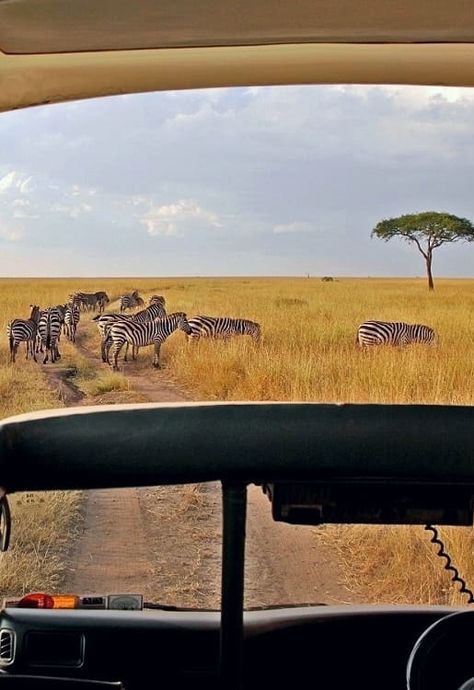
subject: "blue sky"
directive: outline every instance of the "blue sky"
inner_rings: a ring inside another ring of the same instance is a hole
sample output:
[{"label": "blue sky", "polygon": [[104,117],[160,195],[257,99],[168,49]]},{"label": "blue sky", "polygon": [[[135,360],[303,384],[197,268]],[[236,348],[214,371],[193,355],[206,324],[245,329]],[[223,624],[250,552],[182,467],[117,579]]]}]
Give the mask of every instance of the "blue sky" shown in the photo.
[{"label": "blue sky", "polygon": [[[205,90],[133,95],[41,107],[0,114],[0,275],[88,276],[163,275],[424,275],[423,260],[415,248],[395,240],[388,244],[369,238],[372,229],[380,219],[426,210],[445,211],[474,220],[474,89],[447,89],[431,87],[292,86]],[[434,276],[471,276],[474,263],[474,244],[440,247],[434,258]]]}]

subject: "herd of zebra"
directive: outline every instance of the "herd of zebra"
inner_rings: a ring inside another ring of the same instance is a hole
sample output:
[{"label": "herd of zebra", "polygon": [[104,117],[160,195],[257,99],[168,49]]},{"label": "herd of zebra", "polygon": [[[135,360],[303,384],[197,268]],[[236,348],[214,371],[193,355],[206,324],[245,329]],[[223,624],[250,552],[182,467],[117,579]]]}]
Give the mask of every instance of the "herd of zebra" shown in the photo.
[{"label": "herd of zebra", "polygon": [[[99,314],[93,318],[101,337],[101,353],[103,361],[118,369],[118,360],[120,353],[125,345],[124,361],[127,361],[128,348],[132,345],[132,358],[135,359],[139,348],[154,345],[153,366],[159,368],[160,347],[174,330],[181,329],[191,340],[202,337],[226,339],[236,335],[248,335],[257,342],[261,339],[261,326],[256,322],[246,319],[198,315],[189,319],[183,311],[167,314],[164,296],[155,295],[150,298],[147,306],[136,290],[120,297],[120,312],[103,312],[110,299],[104,291],[92,293],[77,292],[70,295],[67,303],[42,310],[36,305],[32,305],[29,319],[13,319],[6,328],[10,346],[10,361],[14,363],[20,342],[26,342],[26,358],[32,356],[35,361],[37,352],[44,353],[43,363],[54,362],[61,357],[58,346],[62,332],[74,343],[81,311],[99,309]],[[401,322],[367,321],[358,326],[356,342],[359,346],[388,345],[404,346],[412,343],[437,344],[440,338],[430,326]],[[127,310],[138,306],[145,307],[134,314],[124,314]]]},{"label": "herd of zebra", "polygon": [[47,363],[49,359],[54,362],[61,357],[59,350],[60,332],[64,332],[67,338],[74,342],[80,317],[80,307],[76,302],[72,301],[66,304],[49,307],[43,310],[37,305],[30,305],[31,309],[30,317],[26,319],[14,319],[7,324],[7,335],[10,347],[10,361],[15,362],[17,351],[21,342],[26,342],[26,360],[30,355],[37,362],[36,354],[40,352],[44,354],[43,363]]},{"label": "herd of zebra", "polygon": [[160,348],[167,337],[177,329],[182,330],[189,339],[197,339],[201,337],[220,338],[226,339],[238,335],[247,335],[258,342],[261,337],[261,328],[259,324],[247,319],[224,317],[215,317],[199,315],[188,319],[185,312],[166,313],[164,296],[155,295],[150,298],[147,307],[131,315],[122,313],[127,309],[144,303],[136,291],[120,298],[120,313],[110,313],[100,314],[93,318],[97,325],[101,338],[101,353],[103,361],[113,365],[114,370],[118,370],[118,356],[125,345],[124,361],[127,361],[128,348],[132,345],[132,356],[134,360],[139,348],[154,345],[153,367],[160,368]]},{"label": "herd of zebra", "polygon": [[75,342],[77,327],[80,320],[80,312],[98,308],[99,314],[92,318],[99,330],[101,338],[101,352],[103,361],[113,365],[114,370],[118,369],[118,358],[122,348],[126,346],[124,357],[125,362],[130,344],[134,360],[140,347],[154,345],[153,366],[160,368],[159,358],[161,345],[175,330],[180,329],[191,339],[205,337],[226,339],[236,335],[248,335],[257,342],[261,338],[261,328],[258,323],[245,319],[225,317],[198,316],[188,319],[184,311],[167,314],[164,297],[155,295],[150,298],[148,306],[132,315],[123,313],[128,309],[145,304],[136,291],[120,296],[120,312],[104,313],[104,307],[110,300],[105,292],[87,293],[73,293],[67,303],[42,310],[36,305],[30,305],[31,311],[28,319],[14,319],[8,323],[7,331],[10,347],[10,361],[15,362],[18,348],[21,342],[26,342],[26,360],[31,355],[35,361],[37,352],[44,353],[43,363],[54,362],[61,357],[58,346],[63,332],[70,341]]}]

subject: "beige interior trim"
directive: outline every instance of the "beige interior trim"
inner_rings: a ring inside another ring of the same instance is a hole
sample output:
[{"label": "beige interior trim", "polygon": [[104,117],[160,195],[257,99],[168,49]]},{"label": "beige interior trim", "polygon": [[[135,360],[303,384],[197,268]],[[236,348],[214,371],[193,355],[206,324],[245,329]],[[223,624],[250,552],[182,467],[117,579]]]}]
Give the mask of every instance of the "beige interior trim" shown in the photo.
[{"label": "beige interior trim", "polygon": [[417,84],[453,86],[474,86],[474,44],[298,44],[288,45],[171,49],[19,56],[0,54],[0,110],[4,111],[33,105],[117,94],[164,90],[253,85],[353,83],[372,84]]}]

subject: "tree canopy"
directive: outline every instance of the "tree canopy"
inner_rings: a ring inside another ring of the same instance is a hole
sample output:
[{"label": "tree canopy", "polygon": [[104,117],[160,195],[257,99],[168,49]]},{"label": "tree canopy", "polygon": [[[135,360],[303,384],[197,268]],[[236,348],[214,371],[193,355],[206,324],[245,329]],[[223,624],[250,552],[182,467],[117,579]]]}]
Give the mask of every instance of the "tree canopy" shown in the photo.
[{"label": "tree canopy", "polygon": [[429,211],[416,214],[408,214],[395,218],[380,221],[372,231],[371,236],[387,241],[395,237],[414,243],[425,259],[428,277],[429,288],[433,290],[434,286],[431,270],[432,266],[432,251],[444,244],[460,241],[474,241],[474,226],[468,219],[455,216],[451,214]]}]

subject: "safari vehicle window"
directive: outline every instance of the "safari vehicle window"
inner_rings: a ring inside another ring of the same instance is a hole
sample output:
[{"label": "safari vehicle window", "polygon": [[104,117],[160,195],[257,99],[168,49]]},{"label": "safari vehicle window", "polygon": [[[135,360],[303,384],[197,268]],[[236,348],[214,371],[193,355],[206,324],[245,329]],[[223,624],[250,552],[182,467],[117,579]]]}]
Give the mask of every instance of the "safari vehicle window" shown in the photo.
[{"label": "safari vehicle window", "polygon": [[[2,416],[61,406],[151,402],[259,400],[370,403],[429,403],[471,405],[474,401],[472,343],[474,205],[471,197],[473,89],[423,87],[297,86],[190,91],[115,97],[7,113],[0,116],[0,213],[1,329],[0,408]],[[0,594],[20,598],[24,593],[139,594],[151,605],[218,609],[221,528],[219,487],[212,483],[178,487],[22,494],[11,496],[14,525],[10,550],[0,558]],[[356,602],[466,603],[432,540],[441,539],[465,581],[473,587],[472,531],[456,526],[429,533],[421,527],[299,526],[272,522],[269,494],[254,486],[249,489],[246,607],[310,603],[338,604]]]}]

